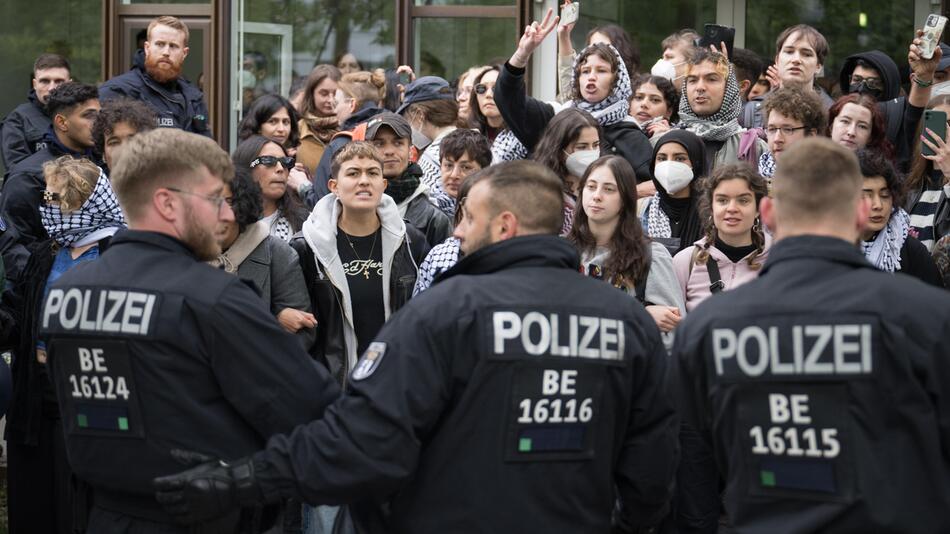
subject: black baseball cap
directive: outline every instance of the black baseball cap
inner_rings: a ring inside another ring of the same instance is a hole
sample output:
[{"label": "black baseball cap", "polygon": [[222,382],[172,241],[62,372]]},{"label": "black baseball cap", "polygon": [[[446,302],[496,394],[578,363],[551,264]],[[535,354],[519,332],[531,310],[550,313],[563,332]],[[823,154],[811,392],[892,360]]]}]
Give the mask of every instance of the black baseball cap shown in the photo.
[{"label": "black baseball cap", "polygon": [[375,137],[380,127],[387,126],[392,129],[399,138],[411,138],[412,132],[411,127],[407,120],[402,116],[392,112],[387,111],[372,117],[367,123],[366,140],[373,140]]},{"label": "black baseball cap", "polygon": [[454,100],[456,96],[449,83],[445,79],[435,76],[425,76],[415,80],[406,86],[402,105],[397,109],[397,113],[401,114],[410,104],[421,102],[435,100]]}]

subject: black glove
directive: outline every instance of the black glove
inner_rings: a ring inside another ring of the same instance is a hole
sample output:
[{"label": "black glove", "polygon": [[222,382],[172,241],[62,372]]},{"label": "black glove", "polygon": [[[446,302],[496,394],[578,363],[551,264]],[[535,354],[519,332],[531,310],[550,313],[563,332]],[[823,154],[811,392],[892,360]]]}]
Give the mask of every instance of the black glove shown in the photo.
[{"label": "black glove", "polygon": [[172,451],[173,456],[182,461],[193,464],[195,460],[205,461],[198,466],[174,475],[156,478],[152,481],[157,501],[162,504],[166,512],[182,523],[189,524],[196,523],[219,517],[239,507],[263,502],[263,495],[255,480],[253,464],[249,458],[230,463],[219,460],[215,461],[199,453],[183,451]]}]

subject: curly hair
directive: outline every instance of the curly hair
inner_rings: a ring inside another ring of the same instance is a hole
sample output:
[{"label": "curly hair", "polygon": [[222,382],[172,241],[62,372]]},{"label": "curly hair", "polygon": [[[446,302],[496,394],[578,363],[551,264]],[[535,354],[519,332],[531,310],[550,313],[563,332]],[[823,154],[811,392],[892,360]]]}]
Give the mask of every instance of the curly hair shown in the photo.
[{"label": "curly hair", "polygon": [[[250,171],[250,163],[259,156],[264,146],[269,143],[280,145],[260,135],[252,135],[237,146],[232,154],[232,159],[235,170],[242,168]],[[308,214],[295,193],[289,186],[283,195],[277,202],[278,209],[283,216],[287,218],[294,232],[299,232]],[[281,146],[285,156],[287,151]]]},{"label": "curly hair", "polygon": [[584,185],[592,172],[601,167],[607,167],[615,178],[622,203],[619,222],[609,243],[609,256],[603,268],[604,279],[616,286],[632,289],[649,274],[652,256],[650,240],[644,233],[637,214],[636,174],[629,162],[621,156],[609,155],[595,160],[589,167],[582,178],[577,201],[578,208],[568,238],[582,254],[591,254],[597,249],[596,240],[591,232],[587,215],[583,208],[585,189]]},{"label": "curly hair", "polygon": [[828,111],[828,123],[826,135],[831,137],[835,119],[847,104],[856,104],[869,110],[871,114],[871,133],[866,147],[880,151],[887,158],[893,160],[894,156],[894,147],[886,136],[886,129],[885,118],[878,105],[877,101],[873,96],[866,94],[851,93],[838,98]]},{"label": "curly hair", "polygon": [[895,169],[893,164],[879,152],[874,150],[865,148],[856,152],[861,173],[864,178],[883,178],[893,201],[893,204],[896,208],[902,206],[904,202],[904,185],[900,176]]},{"label": "curly hair", "polygon": [[127,98],[120,98],[105,102],[102,106],[93,125],[92,132],[96,153],[101,156],[104,154],[105,138],[112,134],[117,124],[123,123],[131,127],[138,133],[155,129],[157,121],[157,116],[153,109],[140,100]]},{"label": "curly hair", "polygon": [[93,85],[84,84],[77,82],[66,82],[51,90],[47,98],[46,107],[47,116],[52,119],[58,114],[68,114],[78,106],[90,100],[96,100],[99,96],[97,87]]},{"label": "curly hair", "polygon": [[680,96],[679,92],[670,80],[663,77],[646,74],[642,74],[632,80],[632,93],[634,96],[639,88],[645,84],[650,84],[655,86],[662,95],[669,111],[671,111],[671,115],[669,120],[670,124],[675,124],[678,120],[678,111]]},{"label": "curly hair", "polygon": [[576,101],[583,100],[580,91],[580,85],[579,81],[581,69],[591,55],[595,55],[607,62],[610,66],[611,72],[614,76],[611,87],[612,90],[620,77],[617,74],[621,64],[617,57],[606,44],[600,43],[590,45],[580,52],[576,61],[577,67],[572,74],[572,85],[573,83],[571,98]]},{"label": "curly hair", "polygon": [[814,130],[816,135],[826,131],[828,126],[828,117],[823,104],[820,99],[814,91],[790,87],[782,87],[768,94],[763,103],[762,108],[763,117],[767,120],[771,111],[776,111],[788,118],[800,121],[806,130]]},{"label": "curly hair", "polygon": [[287,111],[290,122],[290,131],[287,139],[283,146],[285,149],[297,147],[300,143],[299,124],[299,115],[290,102],[282,96],[275,94],[265,94],[254,100],[240,124],[237,137],[240,143],[253,135],[260,135],[262,126],[276,113],[282,109]]},{"label": "curly hair", "polygon": [[491,163],[491,146],[485,136],[474,130],[464,128],[454,130],[443,138],[440,144],[440,160],[448,157],[454,160],[462,158],[466,153],[482,168],[488,167]]},{"label": "curly hair", "polygon": [[235,169],[235,174],[230,184],[231,194],[229,202],[240,232],[244,232],[247,227],[255,223],[261,218],[263,211],[262,191],[248,168],[241,167]]},{"label": "curly hair", "polygon": [[[737,179],[745,181],[755,198],[756,207],[768,193],[767,181],[748,163],[743,162],[725,165],[718,167],[707,177],[703,181],[699,205],[699,211],[704,224],[705,241],[703,247],[695,256],[695,265],[705,264],[709,257],[709,250],[715,243],[718,236],[718,232],[713,219],[713,198],[715,191],[722,182]],[[764,233],[760,224],[753,227],[751,232],[752,242],[756,248],[753,254],[747,260],[751,269],[756,270],[761,267],[759,260],[764,251],[765,243]],[[758,219],[758,208],[756,209]]]}]

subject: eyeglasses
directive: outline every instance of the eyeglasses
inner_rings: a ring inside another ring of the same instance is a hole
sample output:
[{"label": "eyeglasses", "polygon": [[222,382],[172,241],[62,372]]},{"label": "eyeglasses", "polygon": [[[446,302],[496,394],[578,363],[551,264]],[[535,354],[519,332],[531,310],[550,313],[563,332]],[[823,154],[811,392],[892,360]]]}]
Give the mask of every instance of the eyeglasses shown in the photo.
[{"label": "eyeglasses", "polygon": [[252,169],[260,165],[270,168],[275,167],[279,162],[285,169],[290,170],[295,166],[295,158],[289,156],[285,157],[265,156],[261,156],[256,158],[250,162],[250,168]]},{"label": "eyeglasses", "polygon": [[474,89],[475,93],[479,95],[484,95],[490,90],[493,92],[495,85],[493,84],[486,84],[480,83],[476,85],[475,84]]},{"label": "eyeglasses", "polygon": [[231,197],[216,196],[206,195],[190,191],[183,190],[176,188],[169,187],[165,189],[178,193],[195,196],[204,199],[213,205],[219,215],[222,206],[226,201],[229,206],[232,204],[233,198]]},{"label": "eyeglasses", "polygon": [[882,79],[877,77],[865,77],[858,75],[852,74],[851,79],[851,84],[859,84],[864,82],[868,88],[873,89],[883,89],[883,84]]},{"label": "eyeglasses", "polygon": [[795,133],[796,131],[805,129],[807,127],[803,126],[801,127],[769,127],[765,128],[767,136],[772,136],[776,135],[780,131],[784,136],[789,136]]},{"label": "eyeglasses", "polygon": [[59,202],[61,198],[59,193],[53,191],[47,190],[43,190],[43,199],[44,203],[49,204],[56,202]]}]

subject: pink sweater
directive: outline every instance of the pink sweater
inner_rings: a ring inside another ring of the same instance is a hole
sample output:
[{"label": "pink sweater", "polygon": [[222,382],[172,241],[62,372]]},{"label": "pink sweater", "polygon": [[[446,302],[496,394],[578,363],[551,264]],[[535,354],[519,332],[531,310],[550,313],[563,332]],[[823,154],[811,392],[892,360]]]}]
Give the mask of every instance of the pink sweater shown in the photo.
[{"label": "pink sweater", "polygon": [[[673,268],[684,296],[687,313],[693,311],[702,301],[711,296],[709,275],[705,263],[698,265],[694,264],[691,271],[690,266],[696,246],[702,246],[705,242],[705,237],[694,243],[694,247],[689,247],[677,253],[673,260]],[[723,291],[729,291],[756,278],[767,258],[772,241],[771,236],[766,232],[764,253],[757,259],[760,270],[753,270],[748,263],[748,257],[744,258],[737,263],[733,263],[719,250],[714,246],[709,249],[710,256],[717,262],[724,287]]]}]

